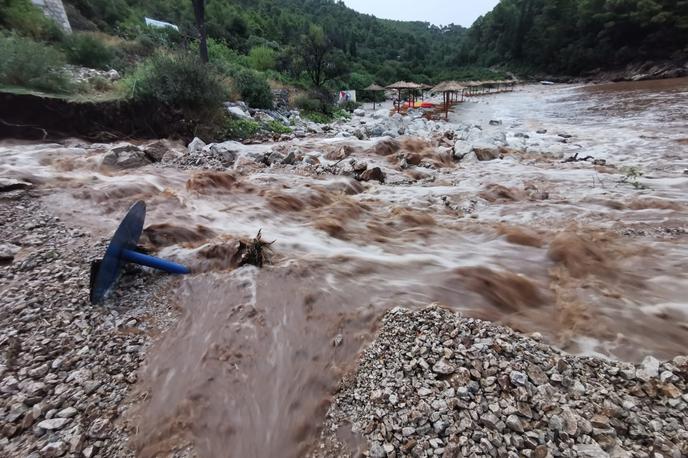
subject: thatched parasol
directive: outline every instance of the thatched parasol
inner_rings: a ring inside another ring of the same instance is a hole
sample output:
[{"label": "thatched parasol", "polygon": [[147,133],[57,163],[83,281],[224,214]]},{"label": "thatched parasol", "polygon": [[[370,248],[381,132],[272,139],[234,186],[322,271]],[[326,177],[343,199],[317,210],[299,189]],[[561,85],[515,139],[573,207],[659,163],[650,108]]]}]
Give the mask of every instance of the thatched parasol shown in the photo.
[{"label": "thatched parasol", "polygon": [[455,96],[455,93],[462,92],[462,100],[463,98],[463,91],[465,88],[465,86],[458,82],[454,81],[445,81],[440,83],[432,89],[432,92],[442,92],[443,94],[444,100],[445,118],[448,119],[448,115],[449,107],[453,100],[458,101],[458,97]]},{"label": "thatched parasol", "polygon": [[[367,91],[376,92],[385,91],[385,88],[374,83],[373,83],[363,90]],[[377,109],[376,108],[376,101],[374,96],[373,98],[373,110]]]},{"label": "thatched parasol", "polygon": [[412,82],[398,81],[398,82],[391,84],[387,86],[387,89],[394,89],[398,90],[411,89],[420,89],[421,85]]},{"label": "thatched parasol", "polygon": [[[398,90],[399,95],[398,99],[397,108],[397,112],[400,112],[401,102],[401,91],[406,90],[415,91],[413,90],[421,89],[421,85],[411,82],[399,81],[387,86],[388,89],[393,89]],[[411,100],[413,104],[416,100]]]}]

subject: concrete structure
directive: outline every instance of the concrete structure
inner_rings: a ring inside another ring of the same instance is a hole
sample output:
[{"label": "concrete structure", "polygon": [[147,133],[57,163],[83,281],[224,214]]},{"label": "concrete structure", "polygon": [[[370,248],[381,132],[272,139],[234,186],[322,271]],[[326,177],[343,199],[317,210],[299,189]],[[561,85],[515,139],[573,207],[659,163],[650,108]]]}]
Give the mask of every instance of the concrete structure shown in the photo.
[{"label": "concrete structure", "polygon": [[45,15],[49,18],[54,20],[61,28],[67,32],[71,32],[71,26],[68,19],[62,0],[31,0],[33,4],[41,8]]}]

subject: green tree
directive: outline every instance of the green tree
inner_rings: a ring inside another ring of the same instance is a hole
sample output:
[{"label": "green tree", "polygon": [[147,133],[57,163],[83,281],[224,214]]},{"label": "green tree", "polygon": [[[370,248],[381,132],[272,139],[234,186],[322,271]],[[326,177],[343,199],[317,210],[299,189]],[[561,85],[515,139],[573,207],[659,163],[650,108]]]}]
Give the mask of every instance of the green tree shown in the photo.
[{"label": "green tree", "polygon": [[260,71],[273,70],[276,66],[277,54],[274,50],[264,46],[259,46],[251,49],[251,50],[248,56],[248,60],[251,67]]}]

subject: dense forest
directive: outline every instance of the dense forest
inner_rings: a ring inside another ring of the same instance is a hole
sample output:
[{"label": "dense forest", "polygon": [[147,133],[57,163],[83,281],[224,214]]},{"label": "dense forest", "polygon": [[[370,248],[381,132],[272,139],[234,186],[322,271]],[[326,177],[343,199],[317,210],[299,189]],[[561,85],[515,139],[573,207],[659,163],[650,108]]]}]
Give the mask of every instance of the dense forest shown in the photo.
[{"label": "dense forest", "polygon": [[[353,86],[367,85],[375,80],[382,84],[402,79],[430,82],[442,79],[462,76],[462,70],[456,64],[456,54],[466,29],[455,25],[439,27],[423,22],[407,22],[384,20],[358,13],[346,7],[342,1],[326,0],[207,0],[205,11],[208,35],[211,39],[226,45],[237,53],[247,55],[255,48],[260,48],[272,63],[267,64],[282,73],[296,73],[303,36],[315,26],[321,29],[332,47],[332,58],[339,67],[344,67]],[[174,23],[180,27],[184,35],[196,37],[195,22],[190,0],[151,0],[144,2],[129,0],[70,0],[66,3],[72,27],[82,30],[99,30],[125,35],[137,34],[144,16]]]},{"label": "dense forest", "polygon": [[598,68],[612,68],[637,61],[677,58],[685,58],[688,53],[688,1],[684,0],[502,0],[491,12],[476,21],[465,36],[456,62],[477,64],[489,66],[496,64],[534,70],[543,70],[555,73],[576,74]]}]

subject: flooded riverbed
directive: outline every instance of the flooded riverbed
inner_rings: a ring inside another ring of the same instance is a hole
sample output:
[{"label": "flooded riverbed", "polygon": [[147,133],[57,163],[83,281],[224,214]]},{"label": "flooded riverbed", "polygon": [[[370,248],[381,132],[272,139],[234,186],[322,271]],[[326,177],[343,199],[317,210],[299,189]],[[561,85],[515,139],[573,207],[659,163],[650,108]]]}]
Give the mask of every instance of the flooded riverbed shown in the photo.
[{"label": "flooded riverbed", "polygon": [[[438,302],[468,315],[505,323],[524,333],[540,333],[544,339],[570,352],[637,361],[649,353],[664,359],[685,352],[688,339],[688,249],[686,243],[688,207],[688,79],[595,86],[524,87],[514,92],[471,99],[455,108],[449,123],[420,123],[428,132],[424,138],[370,139],[311,137],[290,142],[247,147],[227,172],[206,172],[154,165],[123,171],[105,170],[100,163],[109,146],[72,142],[67,145],[7,144],[0,146],[0,175],[36,182],[46,191],[42,199],[64,219],[105,238],[134,199],[145,199],[149,209],[145,241],[152,250],[190,265],[195,274],[181,279],[169,299],[178,302],[183,314],[176,328],[166,333],[149,353],[140,388],[151,393],[131,414],[139,432],[135,447],[145,457],[190,445],[202,456],[303,456],[317,435],[330,395],[376,328],[376,321],[387,308],[400,305],[412,307]],[[237,240],[253,238],[259,230],[272,245],[272,265],[262,270],[250,266],[237,268]],[[385,183],[355,181],[341,166],[353,160],[384,171]],[[293,149],[305,158],[295,165],[264,166],[255,155]],[[494,153],[494,157],[479,157],[474,148]],[[576,154],[587,161],[563,162]]]}]

